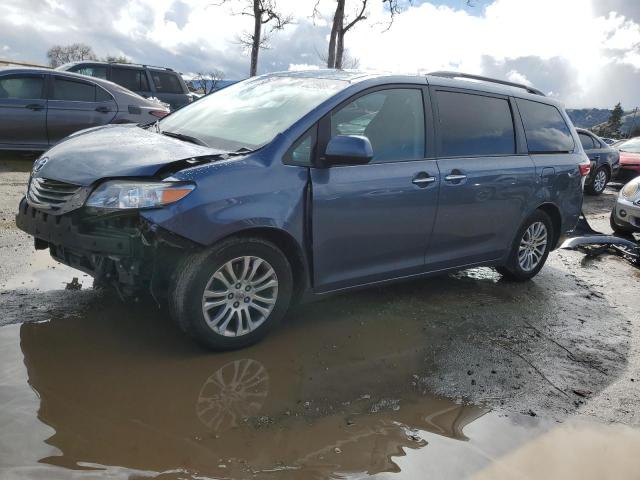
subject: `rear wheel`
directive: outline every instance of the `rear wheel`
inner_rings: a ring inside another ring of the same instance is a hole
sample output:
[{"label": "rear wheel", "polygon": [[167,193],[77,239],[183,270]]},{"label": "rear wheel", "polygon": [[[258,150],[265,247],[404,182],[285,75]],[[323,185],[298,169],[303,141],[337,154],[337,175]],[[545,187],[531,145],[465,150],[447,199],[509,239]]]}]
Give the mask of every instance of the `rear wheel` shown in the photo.
[{"label": "rear wheel", "polygon": [[554,236],[553,224],[548,215],[541,210],[537,210],[521,226],[517,234],[507,261],[505,265],[496,267],[497,271],[507,279],[517,281],[525,281],[534,278],[544,265],[551,249]]},{"label": "rear wheel", "polygon": [[585,190],[588,194],[593,195],[599,195],[603,193],[610,179],[610,175],[606,167],[600,167],[595,171],[593,180],[590,184],[585,186]]},{"label": "rear wheel", "polygon": [[213,350],[225,350],[245,347],[263,338],[285,315],[291,300],[293,280],[290,264],[284,254],[272,243],[256,238],[229,239],[211,250],[187,256],[178,266],[170,293],[170,308],[172,315],[179,325],[198,342]]}]

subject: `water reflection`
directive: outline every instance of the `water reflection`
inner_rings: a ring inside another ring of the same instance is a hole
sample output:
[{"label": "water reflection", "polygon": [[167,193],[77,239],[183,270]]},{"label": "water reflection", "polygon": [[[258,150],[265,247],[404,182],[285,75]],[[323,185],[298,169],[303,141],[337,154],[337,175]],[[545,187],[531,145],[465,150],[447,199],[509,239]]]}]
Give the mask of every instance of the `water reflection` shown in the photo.
[{"label": "water reflection", "polygon": [[196,405],[196,412],[201,422],[211,430],[218,432],[237,426],[241,419],[256,415],[260,410],[268,394],[269,388],[269,376],[267,370],[260,362],[250,359],[241,359],[230,362],[223,366],[208,378],[200,390]]},{"label": "water reflection", "polygon": [[406,454],[406,449],[428,448],[424,431],[464,441],[464,427],[487,412],[483,408],[459,404],[420,392],[411,383],[412,375],[425,369],[421,337],[414,332],[398,335],[392,333],[409,325],[380,323],[379,328],[362,330],[358,322],[345,323],[342,334],[353,337],[360,328],[358,345],[343,350],[326,343],[321,333],[327,329],[326,323],[303,322],[302,328],[281,329],[270,341],[240,352],[210,354],[194,347],[173,325],[141,305],[128,312],[116,304],[79,317],[21,326],[20,339],[30,384],[40,397],[39,419],[56,431],[46,442],[60,451],[39,461],[71,470],[118,469],[141,476],[162,474],[162,478],[223,477],[240,478],[275,475],[280,478],[326,478],[334,474],[390,472],[400,471],[395,459]]}]

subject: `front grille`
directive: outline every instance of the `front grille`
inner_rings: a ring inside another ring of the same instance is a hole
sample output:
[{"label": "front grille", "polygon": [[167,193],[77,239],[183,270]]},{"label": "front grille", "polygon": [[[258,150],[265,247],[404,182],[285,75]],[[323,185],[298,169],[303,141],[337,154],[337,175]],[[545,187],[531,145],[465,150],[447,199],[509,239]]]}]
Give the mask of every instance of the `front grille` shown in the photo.
[{"label": "front grille", "polygon": [[79,191],[81,187],[76,185],[44,178],[34,177],[31,181],[28,192],[28,200],[34,206],[54,210],[58,210],[64,206],[71,198],[75,194]]}]

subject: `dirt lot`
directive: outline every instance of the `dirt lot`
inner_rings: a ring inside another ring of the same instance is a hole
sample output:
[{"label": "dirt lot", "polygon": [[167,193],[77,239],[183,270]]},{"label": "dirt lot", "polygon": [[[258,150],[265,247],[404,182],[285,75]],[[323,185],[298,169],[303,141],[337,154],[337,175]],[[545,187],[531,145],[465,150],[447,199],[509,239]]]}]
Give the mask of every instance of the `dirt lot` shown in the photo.
[{"label": "dirt lot", "polygon": [[[640,271],[618,258],[607,256],[589,261],[577,252],[555,251],[537,279],[525,284],[506,283],[491,269],[474,269],[452,275],[359,292],[296,308],[281,327],[261,344],[239,352],[211,354],[191,345],[158,307],[146,303],[124,304],[111,294],[92,290],[89,277],[53,262],[44,251],[35,252],[30,239],[15,228],[13,218],[33,157],[0,157],[0,423],[0,478],[306,478],[637,478],[640,467],[640,301]],[[617,191],[611,187],[601,198],[586,198],[585,210],[594,227],[609,232],[608,216]],[[67,289],[73,281],[83,288]]]}]

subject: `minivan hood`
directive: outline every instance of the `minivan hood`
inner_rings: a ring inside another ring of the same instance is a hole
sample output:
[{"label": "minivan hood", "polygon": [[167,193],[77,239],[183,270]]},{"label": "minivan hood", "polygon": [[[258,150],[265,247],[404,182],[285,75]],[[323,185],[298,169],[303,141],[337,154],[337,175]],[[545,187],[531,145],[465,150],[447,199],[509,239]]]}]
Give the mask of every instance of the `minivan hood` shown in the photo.
[{"label": "minivan hood", "polygon": [[39,160],[34,167],[38,169],[38,163],[43,165],[36,172],[38,176],[78,185],[87,186],[100,179],[111,177],[151,177],[163,168],[173,163],[193,158],[217,155],[225,152],[185,142],[156,133],[154,128],[147,130],[132,124],[125,125],[110,125],[86,130],[72,135],[46,152],[41,159],[47,157],[47,161]]}]

